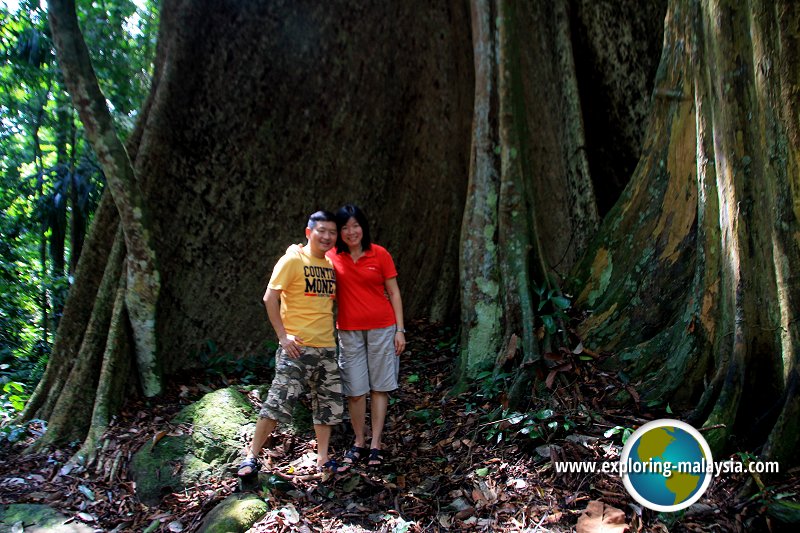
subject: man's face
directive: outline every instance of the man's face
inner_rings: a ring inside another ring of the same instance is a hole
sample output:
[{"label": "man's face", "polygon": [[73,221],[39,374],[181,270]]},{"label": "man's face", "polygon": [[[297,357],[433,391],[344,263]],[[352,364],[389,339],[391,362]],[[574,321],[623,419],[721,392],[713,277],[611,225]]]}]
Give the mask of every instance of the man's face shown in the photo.
[{"label": "man's face", "polygon": [[321,257],[336,244],[337,236],[337,232],[336,223],[332,221],[320,221],[312,228],[306,228],[306,235],[313,254]]}]

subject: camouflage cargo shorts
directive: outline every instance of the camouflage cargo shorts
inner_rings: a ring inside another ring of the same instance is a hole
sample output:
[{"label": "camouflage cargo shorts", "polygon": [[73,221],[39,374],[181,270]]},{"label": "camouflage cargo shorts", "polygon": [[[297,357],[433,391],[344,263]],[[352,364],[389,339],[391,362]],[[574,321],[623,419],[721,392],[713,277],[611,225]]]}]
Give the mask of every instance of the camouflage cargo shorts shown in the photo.
[{"label": "camouflage cargo shorts", "polygon": [[312,403],[313,424],[333,425],[343,422],[343,402],[341,378],[336,358],[335,348],[325,348],[303,347],[301,356],[297,359],[289,358],[281,347],[277,350],[275,375],[266,400],[263,404],[259,416],[263,418],[269,418],[285,423],[291,420],[293,408],[300,399],[310,392]]}]

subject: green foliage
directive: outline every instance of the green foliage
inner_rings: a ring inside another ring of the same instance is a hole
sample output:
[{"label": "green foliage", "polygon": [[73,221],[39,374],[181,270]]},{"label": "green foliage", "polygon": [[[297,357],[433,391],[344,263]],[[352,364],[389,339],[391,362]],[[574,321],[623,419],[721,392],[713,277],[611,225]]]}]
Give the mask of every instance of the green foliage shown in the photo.
[{"label": "green foliage", "polygon": [[410,420],[421,423],[429,424],[432,422],[438,424],[444,423],[441,414],[441,410],[424,408],[425,409],[419,409],[415,411],[410,411],[405,414],[405,417]]},{"label": "green foliage", "polygon": [[452,331],[453,328],[448,326],[442,329],[442,333],[447,336],[447,337],[438,341],[436,345],[436,351],[442,352],[443,351],[449,351],[453,353],[458,353],[459,347],[459,331]]},{"label": "green foliage", "polygon": [[[5,409],[17,409],[42,374],[71,280],[65,260],[73,251],[71,238],[83,237],[104,187],[104,175],[84,136],[83,126],[74,111],[56,60],[46,12],[38,1],[22,0],[16,10],[0,5],[0,223],[0,366],[0,400]],[[156,35],[158,1],[140,2],[141,10],[130,0],[116,0],[100,3],[78,0],[76,9],[96,73],[122,137],[128,135],[149,89]],[[77,229],[70,236],[71,225]]]},{"label": "green foliage", "polygon": [[476,375],[475,382],[478,388],[477,396],[490,400],[495,398],[506,391],[509,383],[513,376],[512,372],[502,372],[494,370],[484,370]]},{"label": "green foliage", "polygon": [[[268,357],[261,355],[251,355],[237,356],[228,352],[222,353],[213,341],[207,339],[205,348],[199,352],[198,359],[202,367],[208,375],[223,378],[237,376],[242,383],[258,383],[263,381],[263,375],[275,367],[275,355]],[[274,354],[277,349],[277,344],[273,342],[266,342],[265,347],[265,353]]]},{"label": "green foliage", "polygon": [[11,407],[17,411],[21,411],[29,395],[25,394],[25,388],[23,384],[15,381],[10,381],[4,384],[3,389],[2,389],[6,396],[7,400]]},{"label": "green foliage", "polygon": [[[0,427],[0,441],[6,440],[12,443],[18,442],[28,434],[29,430],[33,433],[41,435],[42,431],[46,428],[46,422],[39,419],[34,419],[22,424],[15,423],[6,418],[7,413],[0,411],[3,416],[3,423]],[[38,430],[33,428],[39,426]]]}]

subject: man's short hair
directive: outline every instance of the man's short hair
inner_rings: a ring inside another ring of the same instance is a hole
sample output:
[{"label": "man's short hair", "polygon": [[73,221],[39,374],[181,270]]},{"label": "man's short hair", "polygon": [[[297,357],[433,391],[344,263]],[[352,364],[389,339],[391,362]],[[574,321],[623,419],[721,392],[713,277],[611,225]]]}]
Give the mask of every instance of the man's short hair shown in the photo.
[{"label": "man's short hair", "polygon": [[313,229],[318,222],[326,221],[325,222],[336,222],[335,214],[325,210],[321,210],[314,213],[309,217],[307,225],[308,229]]}]

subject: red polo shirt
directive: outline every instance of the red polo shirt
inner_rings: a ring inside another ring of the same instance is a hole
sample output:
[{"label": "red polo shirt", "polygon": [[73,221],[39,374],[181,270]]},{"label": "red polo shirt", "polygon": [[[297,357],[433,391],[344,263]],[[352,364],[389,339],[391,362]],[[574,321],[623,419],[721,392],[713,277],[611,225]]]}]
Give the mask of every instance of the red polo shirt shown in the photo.
[{"label": "red polo shirt", "polygon": [[385,280],[397,277],[397,272],[392,257],[386,249],[373,243],[355,263],[348,252],[337,254],[335,248],[327,252],[327,256],[333,263],[336,275],[336,297],[338,305],[337,328],[344,330],[367,330],[387,327],[396,323],[394,312],[385,290]]}]

